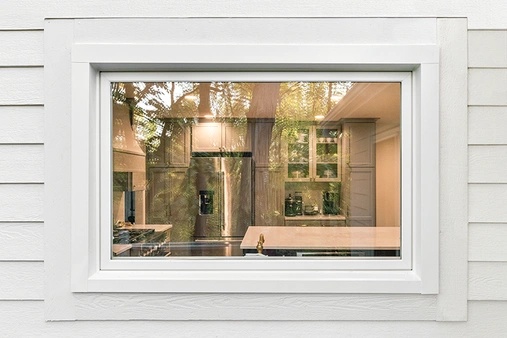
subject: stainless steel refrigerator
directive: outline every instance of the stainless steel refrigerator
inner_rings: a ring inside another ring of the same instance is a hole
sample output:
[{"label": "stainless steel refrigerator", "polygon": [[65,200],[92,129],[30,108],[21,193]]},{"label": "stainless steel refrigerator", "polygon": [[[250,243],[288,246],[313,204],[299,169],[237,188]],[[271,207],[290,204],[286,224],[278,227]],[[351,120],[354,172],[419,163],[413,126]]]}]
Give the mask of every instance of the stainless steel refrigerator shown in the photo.
[{"label": "stainless steel refrigerator", "polygon": [[198,212],[193,237],[197,240],[217,240],[240,239],[244,236],[248,226],[253,225],[253,177],[251,152],[222,152],[220,153],[193,153],[190,166],[197,194]]}]

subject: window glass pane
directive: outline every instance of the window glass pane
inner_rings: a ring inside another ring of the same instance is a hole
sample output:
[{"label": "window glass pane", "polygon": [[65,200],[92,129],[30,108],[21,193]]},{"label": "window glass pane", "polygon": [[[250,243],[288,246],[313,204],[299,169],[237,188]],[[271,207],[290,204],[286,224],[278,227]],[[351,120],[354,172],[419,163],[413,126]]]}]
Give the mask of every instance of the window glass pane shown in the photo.
[{"label": "window glass pane", "polygon": [[242,82],[114,82],[111,88],[112,112],[112,257],[119,258],[124,256],[161,257],[240,257],[262,254],[268,257],[295,257],[303,259],[349,257],[400,257],[401,193],[401,86],[399,82],[280,82],[276,83]]}]

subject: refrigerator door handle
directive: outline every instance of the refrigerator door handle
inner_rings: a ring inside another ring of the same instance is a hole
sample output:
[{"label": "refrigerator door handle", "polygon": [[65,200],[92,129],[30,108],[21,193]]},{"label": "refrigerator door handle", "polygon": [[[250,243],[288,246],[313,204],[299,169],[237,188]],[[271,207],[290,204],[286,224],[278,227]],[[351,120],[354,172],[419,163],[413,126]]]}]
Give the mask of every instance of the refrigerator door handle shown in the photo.
[{"label": "refrigerator door handle", "polygon": [[219,208],[220,206],[219,218],[220,234],[223,235],[222,231],[226,230],[225,229],[224,218],[225,205],[224,190],[224,173],[225,172],[222,171],[218,172],[219,184],[218,191],[219,189]]}]

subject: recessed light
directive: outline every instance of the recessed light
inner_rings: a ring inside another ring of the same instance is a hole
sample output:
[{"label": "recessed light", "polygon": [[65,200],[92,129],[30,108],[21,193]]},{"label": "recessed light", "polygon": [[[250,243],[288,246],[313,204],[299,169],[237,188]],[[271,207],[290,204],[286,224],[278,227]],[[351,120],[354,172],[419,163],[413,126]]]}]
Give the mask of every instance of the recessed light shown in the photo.
[{"label": "recessed light", "polygon": [[343,98],[343,94],[336,94],[331,96],[331,100],[334,102],[338,102],[339,101]]},{"label": "recessed light", "polygon": [[324,119],[325,116],[323,115],[316,115],[313,117],[317,120],[321,120]]}]

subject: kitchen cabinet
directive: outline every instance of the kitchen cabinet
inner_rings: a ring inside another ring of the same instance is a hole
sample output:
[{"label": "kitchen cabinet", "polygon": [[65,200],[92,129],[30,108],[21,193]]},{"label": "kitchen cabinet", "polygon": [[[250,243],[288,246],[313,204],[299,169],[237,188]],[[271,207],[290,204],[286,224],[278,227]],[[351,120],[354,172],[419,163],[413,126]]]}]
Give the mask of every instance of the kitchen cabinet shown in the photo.
[{"label": "kitchen cabinet", "polygon": [[281,142],[280,131],[280,127],[275,124],[275,119],[256,119],[252,127],[253,132],[252,144],[256,145],[252,147],[253,157],[257,168],[258,167],[277,167],[281,166],[282,160],[283,146]]},{"label": "kitchen cabinet", "polygon": [[256,167],[255,172],[255,197],[254,195],[255,207],[254,209],[255,215],[254,225],[283,225],[284,223],[283,216],[284,198],[283,172],[280,168]]},{"label": "kitchen cabinet", "polygon": [[376,153],[375,151],[376,131],[375,119],[349,119],[342,120],[344,153],[343,154],[344,162],[343,160],[342,209],[347,218],[347,225],[352,226],[375,226],[376,206],[375,202],[376,194],[375,188],[376,184]]},{"label": "kitchen cabinet", "polygon": [[339,182],[341,179],[341,154],[340,125],[327,124],[325,125],[316,125],[298,129],[297,134],[288,140],[287,145],[286,181],[291,182]]},{"label": "kitchen cabinet", "polygon": [[[188,206],[190,201],[194,200],[196,192],[191,190],[186,184],[187,180],[187,168],[150,168],[148,172],[148,177],[147,198],[148,202],[147,206],[148,216],[147,223],[152,224],[174,224],[174,237],[180,241],[188,240],[192,234],[194,224],[191,215],[197,214],[197,209],[191,211]],[[187,238],[181,238],[182,234],[187,232]]]},{"label": "kitchen cabinet", "polygon": [[235,121],[237,122],[218,123],[220,122],[201,122],[192,126],[192,152],[216,152],[220,151],[243,152],[251,151],[251,143],[252,127],[251,123]]},{"label": "kitchen cabinet", "polygon": [[168,119],[164,121],[164,128],[163,128],[159,146],[152,152],[147,152],[147,164],[151,167],[188,167],[190,162],[191,153],[190,142],[190,127],[181,120],[173,119]]},{"label": "kitchen cabinet", "polygon": [[190,126],[182,124],[176,122],[168,123],[168,127],[169,132],[166,136],[165,143],[165,161],[169,167],[187,167],[189,166],[191,154],[190,149]]},{"label": "kitchen cabinet", "polygon": [[252,125],[253,135],[252,143],[255,145],[252,149],[252,153],[255,165],[254,190],[254,216],[255,214],[254,224],[259,225],[283,225],[284,191],[284,168],[281,164],[281,160],[282,148],[280,134],[277,129],[274,119],[267,118],[265,119],[256,119]]}]

